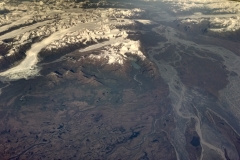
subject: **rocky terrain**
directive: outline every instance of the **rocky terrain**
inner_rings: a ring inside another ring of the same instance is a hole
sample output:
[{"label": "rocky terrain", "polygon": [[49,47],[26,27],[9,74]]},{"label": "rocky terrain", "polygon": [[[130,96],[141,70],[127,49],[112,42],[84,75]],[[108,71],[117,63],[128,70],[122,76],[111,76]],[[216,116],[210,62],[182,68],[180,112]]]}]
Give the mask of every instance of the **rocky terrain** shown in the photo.
[{"label": "rocky terrain", "polygon": [[[1,22],[0,35],[1,45],[9,49],[5,50],[1,55],[0,60],[1,71],[6,70],[26,57],[27,60],[29,52],[34,52],[37,57],[35,60],[31,59],[31,63],[27,68],[33,68],[39,59],[43,59],[45,55],[44,52],[58,52],[67,48],[73,48],[67,51],[74,51],[75,47],[73,45],[79,48],[88,46],[90,44],[101,42],[105,40],[112,40],[117,37],[124,35],[124,31],[117,30],[117,27],[124,25],[134,25],[134,20],[130,20],[130,18],[136,18],[142,16],[145,12],[142,10],[137,8],[131,9],[123,9],[113,8],[105,9],[101,8],[93,9],[90,4],[102,5],[105,3],[89,3],[82,2],[76,3],[61,2],[52,3],[55,1],[47,1],[45,2],[42,1],[38,2],[26,2],[22,4],[3,3],[2,5],[9,10],[14,10],[14,12],[10,12],[1,16]],[[21,72],[18,66],[18,71],[14,71],[13,76]],[[83,4],[89,5],[90,9],[84,9]],[[34,43],[36,48],[30,47]],[[25,64],[23,70],[26,68]],[[108,6],[108,3],[104,4]],[[31,74],[25,76],[31,76]],[[39,51],[42,52],[38,54]],[[8,71],[5,75],[9,73]]]},{"label": "rocky terrain", "polygon": [[0,134],[0,159],[118,159],[189,160],[238,160],[240,156],[240,107],[240,93],[239,82],[240,68],[239,23],[239,2],[210,0],[209,2],[194,0],[129,1],[120,1],[46,0],[25,1],[5,0],[0,3]]}]

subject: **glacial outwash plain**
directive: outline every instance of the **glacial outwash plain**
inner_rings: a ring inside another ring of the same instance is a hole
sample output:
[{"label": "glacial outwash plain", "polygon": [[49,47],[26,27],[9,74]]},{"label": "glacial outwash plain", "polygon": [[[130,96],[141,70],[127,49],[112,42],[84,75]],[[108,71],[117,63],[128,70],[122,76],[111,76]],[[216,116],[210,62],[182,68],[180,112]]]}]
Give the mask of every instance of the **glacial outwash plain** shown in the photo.
[{"label": "glacial outwash plain", "polygon": [[0,5],[0,160],[39,160],[43,159],[74,160],[204,160],[240,160],[240,2],[223,0],[90,0],[1,0]]}]

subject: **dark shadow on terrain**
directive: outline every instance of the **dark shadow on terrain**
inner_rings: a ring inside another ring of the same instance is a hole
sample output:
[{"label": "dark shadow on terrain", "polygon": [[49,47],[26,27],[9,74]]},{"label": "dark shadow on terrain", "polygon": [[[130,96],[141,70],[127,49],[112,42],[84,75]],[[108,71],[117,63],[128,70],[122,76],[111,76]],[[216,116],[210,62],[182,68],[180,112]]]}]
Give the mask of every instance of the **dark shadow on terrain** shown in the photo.
[{"label": "dark shadow on terrain", "polygon": [[11,12],[9,10],[5,9],[4,10],[0,10],[0,14],[5,14]]}]

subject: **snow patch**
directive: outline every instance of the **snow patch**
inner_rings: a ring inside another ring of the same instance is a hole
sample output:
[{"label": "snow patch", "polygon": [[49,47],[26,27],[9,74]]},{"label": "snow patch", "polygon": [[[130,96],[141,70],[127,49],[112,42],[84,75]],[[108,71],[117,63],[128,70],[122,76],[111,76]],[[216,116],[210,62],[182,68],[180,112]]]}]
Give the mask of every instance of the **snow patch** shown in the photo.
[{"label": "snow patch", "polygon": [[146,58],[142,52],[140,50],[140,42],[138,41],[127,40],[123,42],[118,42],[104,48],[100,54],[98,55],[91,54],[89,57],[93,59],[97,59],[99,60],[103,59],[107,60],[107,64],[118,64],[123,65],[125,60],[127,60],[127,56],[126,53],[130,53],[139,57],[143,60]]},{"label": "snow patch", "polygon": [[156,23],[150,20],[138,19],[134,20],[136,21],[146,25],[156,24]]},{"label": "snow patch", "polygon": [[[240,29],[240,20],[239,22],[240,7],[239,2],[234,1],[220,0],[162,0],[166,3],[170,4],[170,9],[175,13],[179,14],[188,12],[192,15],[186,16],[185,17],[191,19],[184,20],[181,22],[189,22],[191,21],[195,23],[200,23],[204,20],[206,20],[210,22],[211,26],[210,30],[214,32],[232,32],[237,30]],[[181,19],[183,17],[177,17]]]},{"label": "snow patch", "polygon": [[199,24],[205,21],[208,21],[210,24],[208,30],[215,32],[221,32],[219,33],[226,32],[232,32],[236,31],[240,29],[240,17],[238,16],[231,16],[227,17],[223,16],[224,17],[210,16],[212,17],[193,18],[187,18],[183,20],[181,20],[181,23],[186,23]]},{"label": "snow patch", "polygon": [[239,13],[240,11],[240,9],[239,2],[230,1],[222,0],[164,0],[162,1],[171,4],[171,9],[174,10],[175,10],[175,12],[189,11],[193,9],[204,9],[209,10],[215,13]]},{"label": "snow patch", "polygon": [[238,16],[234,16],[236,17],[231,17],[227,19],[225,18],[218,18],[218,17],[210,19],[211,26],[210,30],[216,32],[232,32],[236,31],[240,29],[240,17]]}]

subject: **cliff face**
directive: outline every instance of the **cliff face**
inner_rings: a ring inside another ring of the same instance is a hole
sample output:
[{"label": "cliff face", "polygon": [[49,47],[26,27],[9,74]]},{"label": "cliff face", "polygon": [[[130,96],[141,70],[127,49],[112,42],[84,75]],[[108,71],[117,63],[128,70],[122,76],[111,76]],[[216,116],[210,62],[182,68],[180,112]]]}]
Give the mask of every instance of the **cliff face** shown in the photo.
[{"label": "cliff face", "polygon": [[11,64],[15,62],[15,60],[11,61],[6,58],[6,56],[10,50],[11,48],[11,47],[4,43],[3,43],[1,44],[0,45],[0,52],[1,50],[0,54],[1,58],[0,56],[0,71],[8,68]]}]

